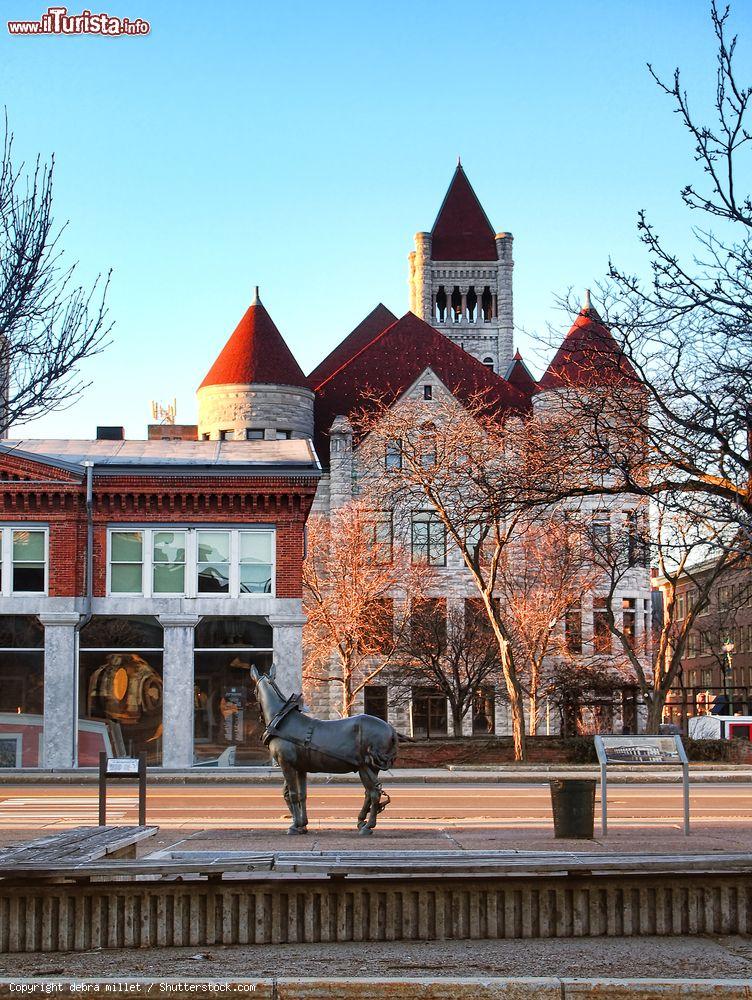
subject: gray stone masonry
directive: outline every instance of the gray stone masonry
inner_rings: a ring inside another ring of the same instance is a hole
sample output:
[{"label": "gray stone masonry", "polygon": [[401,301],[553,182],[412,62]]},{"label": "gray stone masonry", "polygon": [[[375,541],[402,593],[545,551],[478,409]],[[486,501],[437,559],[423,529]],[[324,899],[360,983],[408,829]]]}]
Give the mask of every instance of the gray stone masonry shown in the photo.
[{"label": "gray stone masonry", "polygon": [[211,440],[219,439],[220,431],[231,432],[235,439],[244,439],[246,430],[263,430],[266,439],[274,440],[278,431],[290,431],[293,438],[311,438],[313,434],[313,411],[314,393],[307,389],[282,385],[219,385],[200,388],[197,393],[198,405],[198,435],[201,440],[207,433]]},{"label": "gray stone masonry", "polygon": [[198,615],[182,614],[163,614],[158,617],[163,628],[164,646],[163,673],[163,753],[162,766],[172,768],[191,767],[193,763],[194,677],[194,630],[199,621]]},{"label": "gray stone masonry", "polygon": [[81,617],[77,612],[43,612],[38,616],[44,628],[44,722],[41,759],[42,766],[49,768],[68,768],[74,766],[76,761],[77,718],[77,696],[76,629]]},{"label": "gray stone masonry", "polygon": [[[431,235],[423,232],[415,235],[415,250],[409,256],[409,298],[412,311],[480,361],[492,358],[495,372],[503,374],[513,359],[513,237],[511,233],[501,233],[496,235],[497,261],[432,261],[431,256]],[[447,313],[444,322],[440,322],[437,311],[437,295],[441,287],[450,293],[456,286],[462,295],[463,309],[459,324],[451,321]],[[476,309],[475,319],[471,321],[466,305],[469,288],[474,288],[478,297],[488,287],[492,298],[492,314],[489,322],[483,321],[480,308]]]}]

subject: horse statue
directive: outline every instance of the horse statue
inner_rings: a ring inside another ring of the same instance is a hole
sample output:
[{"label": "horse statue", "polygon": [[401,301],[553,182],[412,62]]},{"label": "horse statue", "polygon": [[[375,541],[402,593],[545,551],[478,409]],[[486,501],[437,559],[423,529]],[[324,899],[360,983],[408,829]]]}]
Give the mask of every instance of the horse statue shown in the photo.
[{"label": "horse statue", "polygon": [[275,669],[273,665],[267,675],[251,665],[250,673],[266,728],[262,738],[272,757],[281,768],[284,779],[284,797],[293,821],[287,832],[292,835],[307,833],[307,773],[326,772],[344,773],[357,771],[365,789],[364,803],[358,816],[358,830],[361,835],[371,835],[378,816],[390,801],[378,779],[379,771],[391,768],[397,754],[398,737],[394,728],[383,720],[371,715],[362,715],[329,721],[315,719],[303,713],[301,707],[302,695],[284,696],[274,681]]}]

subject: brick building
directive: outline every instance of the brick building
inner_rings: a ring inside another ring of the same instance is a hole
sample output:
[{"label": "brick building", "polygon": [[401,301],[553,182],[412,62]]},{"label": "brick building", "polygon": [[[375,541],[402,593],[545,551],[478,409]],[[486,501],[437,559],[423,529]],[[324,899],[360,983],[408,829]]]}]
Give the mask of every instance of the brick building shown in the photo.
[{"label": "brick building", "polygon": [[[685,727],[688,717],[712,713],[726,715],[752,715],[752,568],[742,565],[723,574],[711,584],[707,605],[699,610],[689,631],[681,671],[667,699],[664,720]],[[705,581],[716,565],[711,562],[696,567],[681,577],[676,588],[676,622],[681,625],[697,607],[699,588],[705,588]],[[663,614],[663,596],[667,582],[657,577],[655,583],[659,597],[657,614]]]},{"label": "brick building", "polygon": [[93,441],[19,440],[0,444],[0,543],[0,753],[2,766],[65,767],[94,764],[101,748],[123,756],[146,750],[150,764],[184,768],[208,760],[247,762],[267,757],[259,739],[258,715],[249,700],[247,676],[250,662],[264,667],[274,655],[282,684],[291,690],[300,686],[302,625],[301,578],[305,522],[321,471],[309,440],[232,442],[97,440]]}]

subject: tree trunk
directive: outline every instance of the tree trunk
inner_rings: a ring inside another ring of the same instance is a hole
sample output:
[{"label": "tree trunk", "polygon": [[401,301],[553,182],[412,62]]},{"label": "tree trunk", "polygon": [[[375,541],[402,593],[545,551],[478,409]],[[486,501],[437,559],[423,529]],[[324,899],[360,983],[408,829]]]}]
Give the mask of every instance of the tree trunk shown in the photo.
[{"label": "tree trunk", "polygon": [[452,717],[453,735],[456,739],[462,736],[462,717],[459,708],[452,707]]},{"label": "tree trunk", "polygon": [[352,667],[347,661],[343,661],[342,666],[343,680],[342,705],[342,714],[345,719],[353,714],[353,708],[354,698],[352,690]]},{"label": "tree trunk", "polygon": [[529,698],[529,733],[532,737],[537,735],[538,717],[538,698],[537,691],[534,687]]},{"label": "tree trunk", "polygon": [[652,691],[648,704],[645,733],[649,734],[657,734],[662,723],[663,713],[667,692],[659,689]]},{"label": "tree trunk", "polygon": [[520,762],[526,760],[526,742],[524,708],[524,696],[515,670],[509,643],[504,637],[500,635],[499,640],[501,660],[507,693],[511,707],[514,750],[514,760]]}]

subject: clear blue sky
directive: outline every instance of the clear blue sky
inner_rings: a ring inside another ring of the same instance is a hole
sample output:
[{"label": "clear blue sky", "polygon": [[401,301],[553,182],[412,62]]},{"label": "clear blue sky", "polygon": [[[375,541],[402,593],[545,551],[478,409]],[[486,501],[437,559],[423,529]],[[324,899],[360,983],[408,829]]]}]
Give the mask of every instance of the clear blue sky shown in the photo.
[{"label": "clear blue sky", "polygon": [[[609,254],[635,269],[643,265],[633,221],[642,206],[681,248],[688,234],[677,191],[694,175],[689,142],[644,68],[648,59],[668,73],[679,62],[699,105],[712,96],[714,50],[705,0],[542,0],[531,2],[306,2],[109,0],[85,6],[151,22],[151,35],[137,38],[9,37],[4,19],[37,18],[47,3],[5,0],[0,45],[0,91],[23,155],[56,153],[56,214],[70,223],[64,245],[85,276],[114,268],[110,310],[115,323],[113,346],[84,369],[94,384],[75,408],[16,431],[14,436],[93,436],[96,423],[125,425],[129,437],[144,437],[151,399],[178,398],[178,421],[195,421],[195,389],[260,285],[262,298],[304,370],[310,370],[380,299],[400,316],[407,308],[407,257],[415,231],[430,229],[459,155],[495,229],[515,233],[515,315],[520,349],[531,354],[527,332],[568,325],[553,303],[556,293],[593,284],[604,272]],[[734,26],[742,34],[740,67],[749,83],[752,0],[735,3]]]}]

